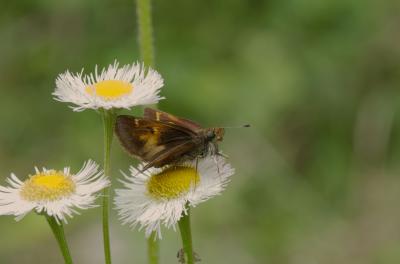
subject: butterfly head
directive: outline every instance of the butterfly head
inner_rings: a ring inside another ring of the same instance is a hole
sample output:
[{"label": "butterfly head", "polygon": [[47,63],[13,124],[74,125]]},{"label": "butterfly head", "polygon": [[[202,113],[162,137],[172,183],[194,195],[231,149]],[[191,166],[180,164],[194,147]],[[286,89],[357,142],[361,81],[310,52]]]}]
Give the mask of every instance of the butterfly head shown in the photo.
[{"label": "butterfly head", "polygon": [[225,130],[224,128],[214,128],[214,132],[216,136],[216,140],[218,141],[222,141],[224,136]]},{"label": "butterfly head", "polygon": [[223,140],[224,132],[224,128],[209,128],[211,129],[207,129],[206,134],[207,139],[210,141],[221,141]]}]

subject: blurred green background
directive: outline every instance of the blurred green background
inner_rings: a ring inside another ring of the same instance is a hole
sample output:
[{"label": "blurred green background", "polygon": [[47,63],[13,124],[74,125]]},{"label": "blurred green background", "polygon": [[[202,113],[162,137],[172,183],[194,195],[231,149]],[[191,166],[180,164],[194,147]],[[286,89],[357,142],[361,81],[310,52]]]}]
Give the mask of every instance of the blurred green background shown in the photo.
[{"label": "blurred green background", "polygon": [[[237,172],[224,194],[201,205],[193,211],[194,245],[204,263],[259,264],[331,264],[385,264],[400,263],[400,165],[400,33],[400,2],[396,0],[375,1],[371,0],[291,0],[165,1],[155,0],[153,4],[157,69],[166,80],[161,94],[168,98],[158,105],[163,110],[198,121],[206,126],[251,124],[253,128],[228,130],[221,147],[228,155]],[[139,59],[137,40],[135,5],[133,0],[37,1],[3,1],[0,13],[0,123],[0,177],[2,182],[12,171],[22,178],[33,172],[34,165],[55,168],[71,165],[75,173],[88,157],[102,162],[102,128],[100,116],[94,111],[72,112],[67,106],[52,99],[56,76],[65,70],[80,71],[83,66],[89,73],[95,65],[106,66],[117,58],[123,65]],[[0,216],[0,263],[63,263],[58,249],[44,218],[31,214],[18,223],[8,216]],[[103,263],[100,211],[97,207],[72,219],[65,229],[76,263]],[[113,211],[112,226],[113,263],[145,263],[146,248],[143,232],[133,231],[120,224]],[[179,233],[165,231],[161,246],[161,263],[176,263],[175,253],[181,247]],[[116,179],[120,170],[127,170],[132,161],[115,141],[113,148],[113,171]],[[115,180],[115,187],[122,186]]]}]

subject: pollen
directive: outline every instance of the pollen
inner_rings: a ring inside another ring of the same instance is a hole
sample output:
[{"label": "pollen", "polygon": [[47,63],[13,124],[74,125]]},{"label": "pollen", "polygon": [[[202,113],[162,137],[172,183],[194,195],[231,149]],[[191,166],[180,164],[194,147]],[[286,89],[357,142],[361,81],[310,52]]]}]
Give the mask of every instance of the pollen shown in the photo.
[{"label": "pollen", "polygon": [[198,173],[195,169],[191,167],[181,166],[174,166],[168,168],[157,174],[151,176],[151,177],[147,183],[147,188],[148,194],[154,198],[159,199],[172,199],[176,198],[189,191],[192,186],[196,186],[200,181],[200,177]]},{"label": "pollen", "polygon": [[116,99],[131,93],[133,89],[133,85],[130,83],[118,80],[105,80],[94,84],[85,88],[86,92],[91,95],[96,95],[102,97],[103,99],[110,100]]},{"label": "pollen", "polygon": [[20,192],[22,198],[29,201],[52,201],[59,200],[72,194],[75,190],[76,186],[71,177],[72,176],[66,175],[60,171],[51,170],[46,172],[37,173],[24,182]]}]

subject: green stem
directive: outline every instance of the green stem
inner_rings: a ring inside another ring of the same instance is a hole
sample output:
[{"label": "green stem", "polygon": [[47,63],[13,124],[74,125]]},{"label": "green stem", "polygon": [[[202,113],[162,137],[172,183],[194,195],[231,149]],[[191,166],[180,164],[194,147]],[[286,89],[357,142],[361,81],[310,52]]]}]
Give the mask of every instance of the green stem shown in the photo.
[{"label": "green stem", "polygon": [[190,221],[190,209],[188,205],[187,207],[187,212],[186,216],[185,213],[178,222],[179,227],[181,235],[183,245],[183,249],[186,261],[187,264],[194,264],[194,260],[193,249],[192,239]]},{"label": "green stem", "polygon": [[137,6],[138,28],[138,32],[139,46],[141,59],[146,67],[147,66],[154,67],[154,50],[153,41],[154,43],[153,36],[152,18],[151,7],[151,0],[137,0]]},{"label": "green stem", "polygon": [[55,218],[51,216],[46,215],[46,219],[58,243],[60,249],[64,258],[65,264],[71,264],[73,263],[68,246],[65,236],[63,226],[61,222],[58,224]]},{"label": "green stem", "polygon": [[159,263],[159,243],[157,243],[156,239],[156,235],[157,235],[154,231],[150,236],[147,241],[148,245],[147,254],[148,252],[148,263],[152,264],[156,264]]},{"label": "green stem", "polygon": [[[103,110],[102,113],[104,133],[104,174],[111,180],[110,169],[111,164],[110,155],[111,147],[113,136],[113,132],[115,117],[114,113],[110,110]],[[109,213],[110,207],[109,209],[110,195],[110,187],[108,187],[103,190],[103,210],[102,214],[103,222],[103,240],[104,244],[105,264],[111,264],[110,236],[109,231]]]},{"label": "green stem", "polygon": [[[141,58],[143,62],[146,67],[154,67],[155,62],[154,55],[154,45],[152,19],[151,4],[151,0],[136,0],[136,6],[138,21],[138,35],[140,54]],[[148,250],[149,264],[155,264],[159,263],[158,257],[159,253],[159,244],[158,240],[154,239],[156,237],[156,233],[153,232],[147,240]]]}]

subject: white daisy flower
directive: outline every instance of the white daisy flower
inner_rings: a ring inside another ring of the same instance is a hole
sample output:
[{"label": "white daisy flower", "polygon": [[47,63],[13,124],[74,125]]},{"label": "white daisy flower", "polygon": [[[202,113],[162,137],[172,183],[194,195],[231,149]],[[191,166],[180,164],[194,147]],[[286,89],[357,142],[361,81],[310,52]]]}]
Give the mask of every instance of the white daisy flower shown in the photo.
[{"label": "white daisy flower", "polygon": [[172,227],[175,229],[176,224],[183,214],[187,214],[186,204],[193,207],[200,203],[205,201],[222,192],[229,181],[230,177],[234,173],[234,169],[221,157],[213,158],[207,157],[198,161],[196,172],[196,161],[182,165],[172,166],[161,169],[151,168],[142,173],[140,171],[144,164],[140,165],[138,169],[130,167],[131,176],[124,175],[127,181],[121,181],[127,189],[120,189],[116,190],[115,204],[120,218],[124,224],[129,224],[133,227],[140,224],[140,229],[145,228],[145,233],[148,238],[153,231],[156,231],[158,238],[161,238],[161,223],[168,228]]},{"label": "white daisy flower", "polygon": [[67,222],[67,216],[71,218],[73,214],[79,214],[76,209],[85,209],[95,207],[94,202],[97,196],[95,193],[108,186],[110,183],[104,175],[103,172],[98,170],[99,166],[94,162],[90,160],[85,162],[81,170],[75,174],[70,174],[70,168],[66,167],[63,171],[49,170],[45,168],[41,171],[35,167],[35,175],[30,175],[27,180],[21,182],[13,173],[7,180],[9,187],[0,186],[0,215],[12,215],[16,216],[16,220],[20,220],[28,213],[33,210],[41,214],[46,214],[55,218],[57,222],[62,221]]},{"label": "white daisy flower", "polygon": [[108,66],[108,68],[103,68],[100,74],[96,65],[94,74],[83,75],[83,70],[79,73],[74,74],[67,71],[59,75],[56,80],[56,88],[53,93],[55,100],[75,104],[72,107],[74,111],[81,111],[89,108],[94,109],[102,108],[107,110],[113,108],[128,108],[139,105],[156,104],[159,100],[164,98],[158,95],[163,84],[163,79],[159,73],[149,67],[146,74],[146,68],[142,64],[136,63],[126,65],[120,68],[117,60],[113,64]]}]

